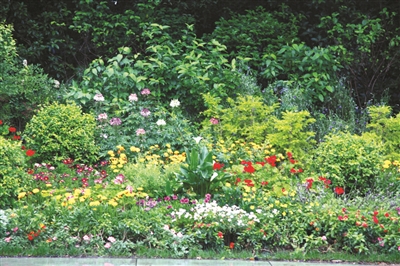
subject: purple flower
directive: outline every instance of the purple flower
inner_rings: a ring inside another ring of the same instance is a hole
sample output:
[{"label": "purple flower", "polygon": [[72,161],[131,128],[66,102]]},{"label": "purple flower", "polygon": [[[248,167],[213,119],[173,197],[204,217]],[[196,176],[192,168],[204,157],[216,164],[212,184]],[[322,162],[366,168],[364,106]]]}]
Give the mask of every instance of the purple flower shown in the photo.
[{"label": "purple flower", "polygon": [[182,198],[180,201],[180,203],[185,204],[189,203],[189,199],[187,198]]},{"label": "purple flower", "polygon": [[143,108],[140,113],[142,116],[147,117],[152,113],[148,110],[150,109],[144,108]]},{"label": "purple flower", "polygon": [[121,125],[122,122],[120,118],[112,118],[110,121],[110,125],[115,126]]}]

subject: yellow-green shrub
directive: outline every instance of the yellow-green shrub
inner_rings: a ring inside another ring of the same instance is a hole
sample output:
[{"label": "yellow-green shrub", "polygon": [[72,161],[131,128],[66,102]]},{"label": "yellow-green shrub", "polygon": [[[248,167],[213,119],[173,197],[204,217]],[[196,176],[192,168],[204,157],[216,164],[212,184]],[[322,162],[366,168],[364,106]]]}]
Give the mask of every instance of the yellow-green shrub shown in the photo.
[{"label": "yellow-green shrub", "polygon": [[0,137],[0,205],[0,209],[12,206],[16,199],[19,192],[25,190],[31,181],[31,177],[26,173],[26,164],[24,151],[21,148],[21,143],[16,141],[8,140],[1,136]]},{"label": "yellow-green shrub", "polygon": [[382,156],[383,152],[379,138],[374,134],[365,134],[361,136],[340,132],[336,134],[327,135],[325,142],[322,142],[316,150],[310,167],[315,172],[331,180],[333,187],[339,186],[344,188],[347,193],[351,192],[363,194],[373,187],[374,180],[379,174],[384,157]]},{"label": "yellow-green shrub", "polygon": [[28,124],[24,132],[24,138],[28,146],[36,151],[36,159],[40,162],[49,162],[60,161],[67,158],[72,158],[77,162],[90,164],[96,161],[98,157],[98,148],[95,144],[95,133],[96,125],[95,118],[89,114],[83,114],[80,107],[73,104],[65,104],[53,103],[53,104],[41,107],[37,114],[31,120]]}]

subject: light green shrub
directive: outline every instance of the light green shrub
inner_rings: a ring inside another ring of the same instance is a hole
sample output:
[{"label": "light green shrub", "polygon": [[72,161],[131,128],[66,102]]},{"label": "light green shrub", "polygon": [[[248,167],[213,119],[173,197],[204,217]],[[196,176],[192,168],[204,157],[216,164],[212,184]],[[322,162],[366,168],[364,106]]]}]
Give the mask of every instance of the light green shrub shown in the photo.
[{"label": "light green shrub", "polygon": [[80,163],[93,163],[97,160],[98,154],[98,148],[95,144],[94,140],[96,124],[94,117],[89,114],[83,114],[78,106],[69,104],[65,104],[53,103],[53,104],[41,107],[37,114],[33,116],[30,122],[28,123],[23,135],[26,142],[29,147],[37,152],[36,159],[41,162],[50,162],[59,161],[67,158],[71,158]]},{"label": "light green shrub", "polygon": [[368,109],[371,120],[367,127],[380,138],[383,143],[385,151],[385,157],[390,160],[400,160],[400,115],[398,114],[394,117],[390,116],[392,112],[391,106],[372,106],[368,108]]},{"label": "light green shrub", "polygon": [[353,192],[356,194],[363,194],[373,187],[374,180],[379,174],[384,157],[382,156],[383,152],[378,136],[374,134],[365,134],[361,136],[355,135],[348,133],[338,132],[340,133],[328,135],[323,143],[322,142],[316,150],[311,165],[311,170],[331,180],[333,187],[339,186],[345,188],[346,193]]},{"label": "light green shrub", "polygon": [[31,178],[26,171],[27,166],[26,164],[24,152],[21,148],[21,143],[16,141],[8,140],[1,136],[0,137],[0,205],[0,209],[14,205],[17,198],[18,193],[26,189],[26,187],[30,184]]}]

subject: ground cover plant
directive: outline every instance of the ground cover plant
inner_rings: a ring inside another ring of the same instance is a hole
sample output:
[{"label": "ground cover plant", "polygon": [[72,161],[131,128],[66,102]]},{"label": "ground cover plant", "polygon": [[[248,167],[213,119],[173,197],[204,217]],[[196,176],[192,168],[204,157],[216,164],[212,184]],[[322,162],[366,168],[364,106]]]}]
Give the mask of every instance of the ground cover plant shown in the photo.
[{"label": "ground cover plant", "polygon": [[[396,33],[386,36],[380,26],[383,19],[367,19],[359,24],[346,24],[356,32],[370,28],[360,47],[354,48],[339,41],[344,38],[338,23],[328,32],[335,44],[314,46],[301,40],[298,34],[303,17],[292,13],[286,17],[287,5],[281,11],[270,13],[261,8],[220,20],[214,33],[203,37],[197,36],[193,24],[179,25],[194,18],[183,18],[171,26],[144,16],[133,16],[129,22],[121,15],[120,26],[126,30],[126,36],[120,39],[120,47],[112,47],[111,40],[97,45],[97,51],[108,50],[105,55],[96,58],[79,71],[76,78],[65,84],[60,84],[44,75],[40,66],[32,66],[18,56],[16,44],[12,36],[12,27],[0,22],[0,57],[5,73],[0,80],[0,111],[0,256],[157,256],[177,258],[212,257],[240,258],[247,257],[340,258],[352,255],[358,258],[375,257],[377,261],[400,262],[400,166],[399,147],[400,119],[382,98],[359,104],[361,93],[354,98],[352,90],[357,55],[373,54],[375,38],[393,42],[383,55],[397,57],[393,50],[399,45]],[[116,19],[106,2],[80,1],[89,9],[76,15],[71,29],[82,34],[92,30],[80,26],[80,20],[86,21],[95,7],[101,7],[110,19]],[[242,29],[253,28],[259,16],[264,17],[265,34],[251,30],[237,37],[238,24],[233,21],[243,20]],[[138,4],[137,9],[159,15],[158,3]],[[328,28],[341,13],[321,17],[320,28]],[[270,30],[268,21],[282,29],[291,28],[285,37],[275,39],[280,30]],[[389,22],[396,15],[381,11]],[[100,41],[102,34],[96,31],[92,41]],[[139,44],[141,49],[134,49],[132,42]],[[128,27],[137,29],[134,35]],[[64,24],[52,21],[60,27]]]}]

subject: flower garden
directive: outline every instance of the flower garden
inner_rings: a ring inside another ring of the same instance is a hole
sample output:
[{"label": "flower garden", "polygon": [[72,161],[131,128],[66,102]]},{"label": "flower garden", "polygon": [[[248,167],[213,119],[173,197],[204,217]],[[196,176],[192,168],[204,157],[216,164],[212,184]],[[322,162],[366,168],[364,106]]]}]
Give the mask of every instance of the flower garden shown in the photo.
[{"label": "flower garden", "polygon": [[[267,123],[255,117],[234,135],[229,130],[236,121],[224,118],[238,106],[223,111],[211,106],[205,113],[207,117],[197,129],[183,117],[179,99],[173,99],[167,107],[159,107],[151,98],[151,91],[147,88],[136,94],[130,94],[120,108],[128,115],[114,116],[109,107],[110,103],[100,93],[93,95],[94,113],[82,114],[78,106],[71,104],[54,104],[43,107],[35,114],[23,132],[17,132],[16,128],[1,121],[1,166],[0,255],[73,255],[129,256],[147,249],[168,250],[171,257],[184,258],[201,250],[250,251],[255,254],[267,251],[285,250],[305,253],[315,250],[322,252],[343,252],[361,254],[384,253],[400,253],[400,164],[384,141],[372,130],[360,136],[341,132],[329,135],[324,142],[312,145],[311,134],[305,126],[314,122],[299,112],[285,115],[300,115],[292,119],[290,130],[300,131],[291,138],[278,137],[284,129],[267,134],[268,138],[255,135],[255,128]],[[388,109],[384,106],[370,108],[372,126],[377,113]],[[283,117],[274,120],[277,129],[290,118]],[[394,120],[399,125],[399,118],[380,118],[380,122],[388,124]],[[258,98],[239,98],[257,105]],[[272,108],[261,104],[260,108]],[[79,145],[74,144],[75,137]]]}]

